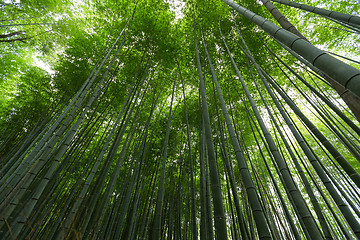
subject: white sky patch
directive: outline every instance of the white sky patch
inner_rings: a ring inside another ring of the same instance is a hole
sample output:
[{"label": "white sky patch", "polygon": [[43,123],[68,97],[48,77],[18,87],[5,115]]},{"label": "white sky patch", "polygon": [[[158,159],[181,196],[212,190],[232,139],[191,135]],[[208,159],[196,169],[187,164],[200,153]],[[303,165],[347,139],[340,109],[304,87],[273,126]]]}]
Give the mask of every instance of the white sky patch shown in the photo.
[{"label": "white sky patch", "polygon": [[20,3],[20,0],[4,0],[5,5],[6,4],[13,3],[18,3],[16,4]]},{"label": "white sky patch", "polygon": [[185,2],[178,0],[166,0],[164,1],[170,4],[170,10],[175,13],[175,19],[179,19],[183,18],[184,14],[183,15],[183,10],[185,6]]},{"label": "white sky patch", "polygon": [[50,75],[54,75],[55,71],[51,69],[50,65],[46,63],[37,57],[37,55],[33,55],[34,65],[43,69],[49,73]]}]

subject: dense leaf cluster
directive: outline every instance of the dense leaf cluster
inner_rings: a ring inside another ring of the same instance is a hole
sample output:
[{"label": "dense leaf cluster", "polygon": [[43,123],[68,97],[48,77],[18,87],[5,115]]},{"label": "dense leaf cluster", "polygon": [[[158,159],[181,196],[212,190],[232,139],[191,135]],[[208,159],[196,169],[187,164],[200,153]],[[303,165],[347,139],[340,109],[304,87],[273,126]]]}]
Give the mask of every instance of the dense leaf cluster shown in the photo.
[{"label": "dense leaf cluster", "polygon": [[[359,123],[346,105],[332,88],[320,70],[306,66],[306,60],[300,61],[260,28],[221,0],[185,1],[181,19],[172,9],[176,2],[159,0],[117,1],[76,1],[42,0],[0,4],[3,14],[0,24],[0,47],[0,154],[0,237],[55,239],[182,239],[246,239],[359,238],[360,136]],[[359,31],[314,14],[273,3],[312,43],[325,50],[349,57],[348,63],[358,67],[352,59],[358,52]],[[310,1],[312,5],[352,14],[358,12],[359,4],[328,0]],[[275,23],[271,15],[259,1],[237,1],[242,6]],[[44,70],[39,62],[51,67]]]}]

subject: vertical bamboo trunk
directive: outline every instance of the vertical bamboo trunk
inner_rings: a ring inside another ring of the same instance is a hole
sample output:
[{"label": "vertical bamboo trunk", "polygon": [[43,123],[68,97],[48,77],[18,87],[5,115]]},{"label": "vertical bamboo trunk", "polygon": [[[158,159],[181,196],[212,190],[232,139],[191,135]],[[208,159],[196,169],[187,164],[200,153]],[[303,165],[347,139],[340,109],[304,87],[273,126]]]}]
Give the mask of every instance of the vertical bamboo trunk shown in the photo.
[{"label": "vertical bamboo trunk", "polygon": [[[244,216],[240,204],[237,187],[232,165],[230,163],[230,157],[229,159],[230,154],[227,153],[227,148],[225,143],[226,133],[223,128],[226,128],[219,121],[219,125],[218,130],[215,125],[216,132],[218,132],[217,137],[218,135],[218,140],[220,144],[220,148],[222,156],[225,169],[227,174],[226,175],[227,184],[228,186],[230,181],[232,195],[234,199],[234,203],[236,211],[237,216],[237,222],[235,217],[233,219],[233,223],[234,227],[232,231],[234,236],[237,237],[237,233],[236,224],[238,222],[240,229],[242,239],[247,240],[249,239],[248,225],[245,222]],[[218,119],[221,119],[218,109],[217,102],[215,104]],[[214,95],[214,99],[217,99],[216,96],[215,86],[213,86]],[[232,205],[231,199],[229,199],[229,204]],[[232,206],[231,209],[232,215],[234,215]],[[213,81],[213,85],[215,85],[214,80]],[[227,194],[230,196],[230,193]],[[230,191],[230,189],[227,190]],[[231,124],[231,119],[230,122]]]},{"label": "vertical bamboo trunk", "polygon": [[[323,101],[340,117],[357,133],[360,138],[360,129],[358,125],[357,125],[352,121],[334,104],[322,94],[319,92],[309,83],[300,79],[307,87]],[[315,67],[310,64],[310,63],[293,51],[286,46],[282,44],[283,47],[288,51],[296,58],[314,71],[320,75],[323,75],[321,71]],[[275,58],[293,73],[295,73],[295,71],[284,63],[266,44],[264,44],[265,46]]]},{"label": "vertical bamboo trunk", "polygon": [[[305,153],[309,156],[311,164],[313,165],[319,176],[328,190],[332,196],[353,230],[358,237],[360,236],[360,225],[355,218],[351,212],[347,204],[345,204],[341,197],[338,193],[333,184],[328,177],[313,154],[311,153],[306,144],[304,144],[304,139],[299,135],[295,129],[292,132],[294,133],[295,137],[297,137],[299,142]],[[297,114],[301,115],[302,119],[306,120],[302,113],[300,111],[295,105],[277,85],[269,78],[265,72],[262,72],[264,76],[271,84],[287,103],[293,110]],[[293,129],[293,124],[289,122],[289,127]]]},{"label": "vertical bamboo trunk", "polygon": [[185,92],[185,88],[182,76],[180,67],[178,62],[179,73],[181,81],[184,100],[184,109],[186,124],[187,142],[189,153],[189,166],[190,170],[191,198],[191,228],[192,236],[193,240],[197,239],[197,234],[196,213],[195,196],[194,175],[193,159],[192,156],[191,143],[188,116],[187,109]]},{"label": "vertical bamboo trunk", "polygon": [[268,231],[266,220],[263,212],[261,206],[257,193],[248,168],[239,143],[236,137],[234,129],[230,119],[228,111],[219,85],[217,79],[210,57],[205,44],[205,40],[203,38],[204,47],[208,60],[213,80],[215,84],[223,114],[226,122],[229,133],[238,163],[241,170],[241,174],[245,185],[250,203],[253,211],[254,217],[258,230],[259,238],[264,239],[271,238],[269,230]]},{"label": "vertical bamboo trunk", "polygon": [[280,4],[286,5],[300,9],[320,15],[326,17],[330,18],[349,24],[358,28],[360,28],[360,17],[358,16],[328,10],[321,8],[315,7],[286,0],[272,0],[275,2],[282,3]]},{"label": "vertical bamboo trunk", "polygon": [[[360,97],[357,96],[352,92],[348,90],[341,85],[339,84],[333,79],[324,73],[323,72],[323,76],[331,85],[338,93],[339,95],[345,102],[359,121],[360,121]],[[272,4],[270,0],[260,0],[262,1],[264,5],[280,25],[286,30],[291,32],[307,41],[310,41],[300,33],[295,26],[293,26],[281,12]]]},{"label": "vertical bamboo trunk", "polygon": [[307,207],[306,203],[293,179],[286,163],[279,153],[275,143],[272,138],[265,125],[261,116],[251,95],[244,81],[230,52],[224,39],[222,39],[225,47],[236,73],[239,78],[242,85],[245,91],[246,95],[250,102],[252,108],[254,112],[268,144],[272,154],[280,170],[280,172],[283,178],[283,184],[285,188],[287,188],[294,202],[294,208],[298,209],[300,216],[303,220],[306,227],[309,232],[310,236],[317,239],[321,239],[323,238],[321,234],[311,213]]},{"label": "vertical bamboo trunk", "polygon": [[360,70],[357,69],[333,57],[312,45],[307,41],[296,35],[277,26],[271,22],[259,16],[247,9],[230,0],[221,0],[248,19],[257,25],[270,35],[289,47],[307,60],[347,89],[351,91],[355,94],[360,97]]},{"label": "vertical bamboo trunk", "polygon": [[[266,79],[265,81],[264,76],[274,87],[282,96],[283,98],[296,113],[309,124],[312,126],[308,127],[312,130],[316,129],[308,119],[302,114],[300,110],[296,108],[295,104],[290,101],[286,94],[280,91],[280,88],[275,85],[272,80],[268,77],[266,73],[260,69],[259,74],[260,78],[263,82],[267,90],[270,94],[275,104],[276,104],[288,125],[302,148],[310,160],[311,164],[312,164],[322,180],[328,190],[334,198],[334,199],[348,221],[351,227],[357,236],[359,233],[359,225],[354,218],[354,216],[349,212],[350,210],[346,204],[343,201],[340,196],[335,189],[333,185],[330,181],[323,169],[319,164],[318,160],[315,157],[306,144],[304,144],[304,139],[302,138],[294,127],[293,123],[291,122],[278,102],[275,97],[268,85]],[[251,56],[252,55],[248,55],[249,58],[253,63],[258,70],[259,67]],[[317,131],[318,135],[320,133]],[[243,53],[247,54],[246,52]]]},{"label": "vertical bamboo trunk", "polygon": [[[176,82],[176,77],[175,75],[172,93],[171,102],[170,104],[168,120],[166,134],[164,144],[164,151],[163,155],[161,173],[159,183],[158,193],[155,211],[154,216],[154,222],[152,235],[152,239],[157,240],[157,239],[161,239],[161,230],[162,232],[161,226],[162,216],[163,204],[165,192],[165,181],[166,165],[168,144],[170,132],[170,126],[172,118],[172,108],[174,97]],[[177,75],[178,72],[176,72],[176,76]]]},{"label": "vertical bamboo trunk", "polygon": [[227,239],[227,230],[225,214],[222,193],[221,188],[220,179],[217,168],[217,162],[215,154],[213,142],[207,103],[206,99],[205,86],[204,80],[202,74],[199,52],[197,42],[195,22],[195,17],[193,13],[194,29],[194,36],[198,74],[199,74],[201,99],[202,107],[203,118],[205,130],[206,142],[210,174],[211,190],[213,200],[214,208],[214,215],[216,234],[216,239]]}]

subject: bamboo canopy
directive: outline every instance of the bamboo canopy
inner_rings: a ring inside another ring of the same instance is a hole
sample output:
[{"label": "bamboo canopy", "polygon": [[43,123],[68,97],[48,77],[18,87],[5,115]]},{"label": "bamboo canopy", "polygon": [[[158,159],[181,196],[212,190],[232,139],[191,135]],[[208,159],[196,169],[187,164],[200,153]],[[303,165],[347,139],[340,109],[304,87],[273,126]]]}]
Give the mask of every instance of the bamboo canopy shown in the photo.
[{"label": "bamboo canopy", "polygon": [[[7,3],[0,6],[4,11],[6,29],[1,38],[14,42],[12,38],[20,33],[26,37],[33,35],[34,41],[25,49],[41,48],[55,68],[55,73],[49,74],[22,59],[23,69],[18,75],[6,76],[7,84],[16,83],[16,97],[0,99],[7,104],[0,105],[0,239],[297,239],[360,239],[360,126],[357,116],[358,103],[351,100],[360,97],[360,69],[356,60],[311,44],[317,39],[297,26],[280,11],[292,6],[326,16],[322,21],[330,25],[327,31],[340,31],[339,36],[348,36],[353,45],[358,43],[357,16],[281,0],[272,1],[282,5],[278,9],[268,0],[250,2],[226,0],[184,1],[181,18],[174,9],[177,2],[139,0],[135,1],[112,1],[67,5],[33,5]],[[58,52],[46,55],[44,44],[52,42],[44,36],[43,42],[36,38],[40,27],[46,32],[59,33]],[[4,70],[12,72],[13,61],[4,64]],[[69,7],[67,14],[54,16],[56,12]],[[42,21],[59,20],[64,24],[46,24]],[[30,14],[37,17],[38,25],[29,18]],[[21,50],[14,45],[0,48]],[[273,16],[282,28],[273,23]]]}]

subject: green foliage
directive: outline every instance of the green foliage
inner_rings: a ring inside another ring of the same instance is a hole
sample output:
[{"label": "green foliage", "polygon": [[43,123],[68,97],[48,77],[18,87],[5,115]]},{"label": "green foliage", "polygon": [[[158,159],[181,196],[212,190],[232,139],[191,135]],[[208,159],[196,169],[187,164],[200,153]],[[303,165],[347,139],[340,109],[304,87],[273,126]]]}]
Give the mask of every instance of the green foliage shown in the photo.
[{"label": "green foliage", "polygon": [[[306,234],[292,198],[286,185],[282,171],[289,171],[295,185],[317,221],[309,195],[285,145],[285,139],[295,154],[325,214],[333,235],[354,237],[348,219],[334,203],[326,204],[332,197],[319,178],[314,166],[290,130],[255,67],[246,57],[238,28],[257,64],[276,81],[306,116],[344,157],[356,171],[360,172],[359,160],[327,125],[319,113],[324,114],[359,153],[359,143],[356,130],[351,128],[315,95],[268,51],[264,44],[288,65],[344,112],[354,124],[359,125],[330,86],[315,77],[283,48],[252,23],[221,1],[185,1],[184,17],[178,19],[170,8],[172,1],[153,0],[126,1],[116,0],[77,1],[57,0],[23,1],[19,4],[0,4],[0,10],[4,11],[0,25],[0,35],[18,31],[25,33],[7,38],[26,37],[26,41],[0,42],[0,119],[0,142],[1,178],[4,185],[0,187],[0,210],[19,240],[30,236],[49,239],[76,238],[118,239],[122,237],[132,239],[151,236],[164,151],[168,149],[164,172],[165,178],[161,184],[164,188],[160,229],[163,238],[186,236],[197,238],[201,221],[209,221],[205,226],[213,225],[212,210],[215,204],[223,201],[229,236],[235,239],[235,234],[245,236],[241,227],[247,230],[250,238],[257,238],[256,211],[250,207],[253,200],[246,181],[254,181],[252,189],[261,200],[261,208],[274,238],[294,237],[295,232],[305,239]],[[316,45],[336,52],[357,54],[358,35],[321,26],[338,26],[328,20],[291,8],[276,5],[302,33]],[[354,200],[355,206],[359,207],[357,187],[342,169],[336,158],[325,148],[281,96],[274,90],[275,94],[313,153],[320,159],[323,166],[348,193],[347,202]],[[203,121],[195,54],[193,13],[198,39],[201,67],[205,80],[206,101],[209,107],[210,129],[214,145],[215,161],[208,164],[208,147],[201,138]],[[207,46],[229,115],[249,172],[249,179],[245,180],[226,126],[203,46],[203,40]],[[260,126],[221,38],[219,23],[225,40],[265,124]],[[351,13],[359,11],[358,4],[342,1],[311,1],[326,8]],[[258,1],[237,1],[243,6],[273,22],[271,14]],[[214,190],[202,189],[206,184],[213,185],[214,172],[218,172],[222,199],[212,198]],[[256,81],[286,139],[281,138],[257,89]],[[276,144],[270,148],[260,127],[268,129]],[[176,77],[171,125],[167,127],[173,84]],[[49,72],[35,65],[34,59],[39,59],[50,66]],[[199,173],[209,171],[209,165],[214,164],[212,171],[203,184]],[[188,126],[185,119],[185,108],[179,69],[184,83]],[[279,161],[274,160],[275,153],[283,158],[286,168],[279,170]],[[0,237],[7,234],[7,226],[0,221]],[[187,126],[190,131],[191,153],[187,144]],[[11,206],[7,213],[4,200],[8,195]],[[120,39],[106,58],[108,52],[122,31]],[[307,94],[315,106],[306,101],[302,93]],[[205,209],[209,210],[206,220],[200,212]],[[190,152],[192,156],[193,176],[191,180]],[[205,166],[200,170],[200,159],[205,159]],[[227,181],[236,187],[227,191]],[[92,83],[88,77],[98,71]],[[115,54],[123,40],[123,45],[116,58]],[[21,215],[27,218],[26,225],[20,220]],[[237,213],[236,204],[240,205],[241,211]],[[226,166],[226,160],[230,165],[230,171]],[[283,212],[288,209],[290,217]]]},{"label": "green foliage", "polygon": [[[25,134],[33,129],[36,124],[47,114],[52,106],[51,102],[58,102],[53,97],[53,89],[51,85],[51,79],[48,73],[42,69],[37,67],[30,66],[21,70],[23,74],[19,78],[14,85],[3,88],[5,93],[2,98],[5,99],[1,102],[0,109],[0,127],[5,135],[8,135],[12,138],[13,144],[17,142],[17,138],[21,138]],[[10,126],[17,126],[14,128]],[[14,132],[14,129],[18,130]]]}]

